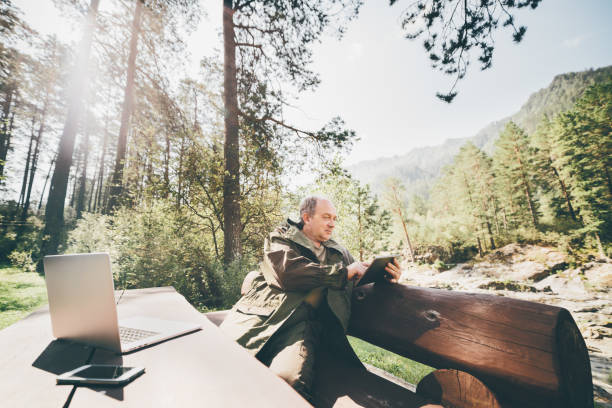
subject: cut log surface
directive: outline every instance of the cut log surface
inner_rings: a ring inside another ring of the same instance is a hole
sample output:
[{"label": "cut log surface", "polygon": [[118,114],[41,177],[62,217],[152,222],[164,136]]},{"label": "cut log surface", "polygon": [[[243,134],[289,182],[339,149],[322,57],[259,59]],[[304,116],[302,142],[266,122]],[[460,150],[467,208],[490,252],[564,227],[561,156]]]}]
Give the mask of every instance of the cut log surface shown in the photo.
[{"label": "cut log surface", "polygon": [[437,368],[458,369],[472,374],[493,390],[500,400],[511,401],[512,405],[540,407],[593,407],[593,398],[590,365],[585,344],[573,319],[567,310],[552,306],[491,295],[465,293],[443,290],[413,287],[404,285],[370,284],[354,289],[349,334],[409,358]]},{"label": "cut log surface", "polygon": [[502,408],[492,391],[478,379],[471,375],[462,371],[450,369],[441,369],[433,372],[422,379],[417,386],[417,394],[418,394],[441,404],[446,407],[461,408]]}]

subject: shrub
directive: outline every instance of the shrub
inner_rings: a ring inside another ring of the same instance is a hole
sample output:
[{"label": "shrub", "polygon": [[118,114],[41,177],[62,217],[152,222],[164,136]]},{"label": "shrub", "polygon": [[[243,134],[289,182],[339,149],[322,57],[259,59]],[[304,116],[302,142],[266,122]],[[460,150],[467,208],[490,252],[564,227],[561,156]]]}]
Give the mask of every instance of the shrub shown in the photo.
[{"label": "shrub", "polygon": [[168,286],[172,286],[195,306],[201,309],[213,309],[230,306],[238,299],[243,278],[252,267],[253,262],[247,262],[245,258],[236,262],[224,270],[210,234],[203,233],[200,226],[193,220],[193,215],[177,210],[173,203],[157,200],[132,209],[128,208],[119,209],[112,217],[95,214],[86,214],[77,222],[74,230],[69,233],[67,252],[110,252],[116,289]]},{"label": "shrub", "polygon": [[21,269],[26,272],[36,272],[36,266],[32,259],[32,255],[31,251],[22,251],[14,250],[9,254],[8,258],[12,265]]}]

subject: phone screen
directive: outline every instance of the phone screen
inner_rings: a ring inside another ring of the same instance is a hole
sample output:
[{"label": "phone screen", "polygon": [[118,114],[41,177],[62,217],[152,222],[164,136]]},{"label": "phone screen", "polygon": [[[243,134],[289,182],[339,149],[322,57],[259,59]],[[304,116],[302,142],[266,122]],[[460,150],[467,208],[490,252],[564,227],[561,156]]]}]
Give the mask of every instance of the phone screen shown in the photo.
[{"label": "phone screen", "polygon": [[118,378],[126,372],[132,369],[132,367],[116,366],[98,366],[94,365],[83,370],[77,372],[72,375],[72,377],[85,378],[112,379]]}]

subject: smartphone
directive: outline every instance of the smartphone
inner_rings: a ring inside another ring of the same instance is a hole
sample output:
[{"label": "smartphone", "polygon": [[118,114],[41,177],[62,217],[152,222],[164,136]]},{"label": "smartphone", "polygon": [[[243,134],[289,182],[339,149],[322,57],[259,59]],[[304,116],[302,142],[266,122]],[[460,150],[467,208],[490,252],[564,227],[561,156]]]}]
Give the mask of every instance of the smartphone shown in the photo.
[{"label": "smartphone", "polygon": [[138,376],[144,373],[144,367],[126,367],[118,365],[108,365],[89,364],[80,367],[74,370],[59,375],[56,380],[58,384],[76,384],[119,385],[126,384]]},{"label": "smartphone", "polygon": [[368,283],[382,281],[387,273],[385,269],[388,263],[393,263],[394,259],[399,257],[399,255],[383,255],[375,258],[367,269],[362,277],[357,284],[357,286],[364,285]]}]

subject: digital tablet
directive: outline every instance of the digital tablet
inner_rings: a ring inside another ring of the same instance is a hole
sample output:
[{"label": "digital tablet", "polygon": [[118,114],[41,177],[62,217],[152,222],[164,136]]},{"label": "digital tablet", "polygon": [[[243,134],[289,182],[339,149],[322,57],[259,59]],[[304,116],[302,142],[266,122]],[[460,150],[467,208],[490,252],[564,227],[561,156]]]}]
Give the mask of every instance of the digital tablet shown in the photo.
[{"label": "digital tablet", "polygon": [[357,284],[358,286],[374,282],[384,281],[386,273],[385,268],[388,263],[393,263],[393,259],[399,258],[399,255],[385,255],[383,256],[379,256],[374,259],[362,277]]},{"label": "digital tablet", "polygon": [[143,373],[145,368],[139,367],[126,367],[118,365],[101,365],[91,364],[82,366],[74,370],[64,373],[57,377],[57,384],[78,384],[115,385],[122,385],[127,383]]}]

